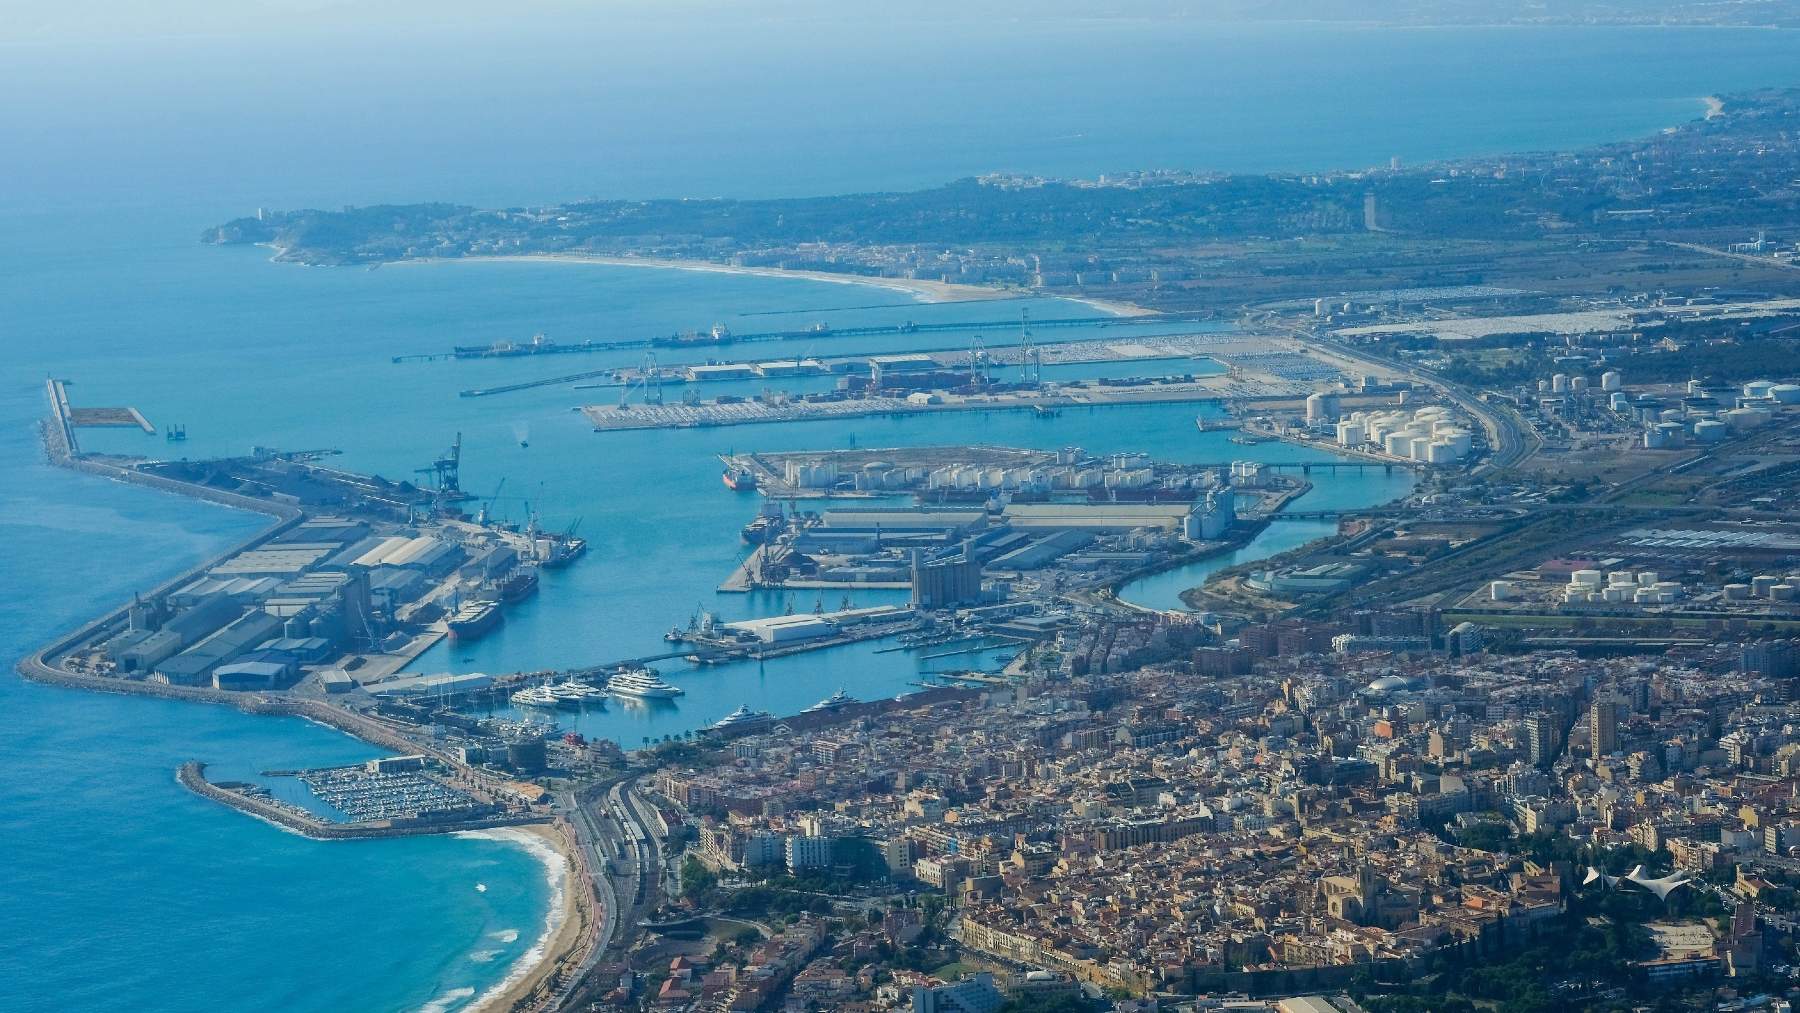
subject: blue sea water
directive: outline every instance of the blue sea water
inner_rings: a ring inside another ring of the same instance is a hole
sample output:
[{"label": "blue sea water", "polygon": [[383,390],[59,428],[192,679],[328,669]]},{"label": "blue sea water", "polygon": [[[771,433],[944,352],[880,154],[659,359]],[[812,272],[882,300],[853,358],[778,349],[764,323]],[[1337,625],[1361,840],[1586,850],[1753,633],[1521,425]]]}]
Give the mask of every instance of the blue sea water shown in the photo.
[{"label": "blue sea water", "polygon": [[[253,530],[258,519],[55,470],[42,463],[33,431],[45,375],[70,377],[78,404],[136,404],[154,421],[188,426],[187,456],[243,452],[253,445],[341,448],[343,467],[403,477],[463,432],[468,485],[507,489],[496,510],[520,518],[527,498],[554,524],[580,523],[589,558],[557,574],[491,638],[427,655],[423,668],[471,671],[591,663],[660,649],[660,633],[702,604],[732,617],[781,612],[785,597],[713,594],[742,551],[736,532],[757,505],[722,488],[712,455],[725,450],[982,441],[1145,451],[1172,460],[1303,459],[1315,453],[1274,444],[1244,449],[1194,430],[1192,410],[1166,406],[1068,413],[1051,423],[1005,413],[661,433],[594,434],[571,407],[617,394],[549,387],[497,398],[458,399],[459,389],[636,360],[636,355],[501,363],[391,363],[391,357],[544,332],[560,338],[640,336],[725,322],[740,331],[779,321],[863,322],[1011,317],[1019,303],[921,306],[892,291],[800,281],[550,264],[461,264],[340,271],[270,265],[265,251],[197,246],[200,228],[254,208],[439,198],[505,204],[591,194],[781,194],[923,185],[991,169],[1080,174],[1149,166],[1242,169],[1326,167],[1582,143],[1643,133],[1695,114],[1702,94],[1800,80],[1792,35],[1753,32],[1379,31],[1064,21],[898,23],[878,36],[829,20],[799,31],[721,20],[686,31],[629,23],[462,38],[446,28],[353,46],[312,38],[176,38],[155,46],[12,46],[0,63],[0,94],[41,96],[0,108],[0,412],[0,652],[14,656]],[[172,779],[182,759],[207,759],[221,777],[368,757],[369,747],[304,722],[29,685],[0,676],[0,817],[11,873],[0,897],[0,1010],[388,1010],[459,1005],[500,979],[531,942],[549,896],[541,867],[520,849],[495,841],[436,839],[344,844],[307,842],[188,795]],[[843,687],[864,698],[905,691],[933,662],[861,645],[753,666],[667,670],[690,692],[672,707],[582,714],[580,728],[631,744],[709,722],[741,703],[785,713]],[[1403,480],[1371,476],[1320,482],[1305,506],[1353,505],[1395,495]],[[1130,600],[1176,608],[1175,593],[1227,559],[1133,585]],[[171,448],[140,433],[87,431],[88,447],[160,455]],[[1321,524],[1276,524],[1247,553],[1262,555],[1319,535]],[[915,347],[941,339],[855,340],[855,349]],[[1086,311],[1035,300],[1034,316]]]}]

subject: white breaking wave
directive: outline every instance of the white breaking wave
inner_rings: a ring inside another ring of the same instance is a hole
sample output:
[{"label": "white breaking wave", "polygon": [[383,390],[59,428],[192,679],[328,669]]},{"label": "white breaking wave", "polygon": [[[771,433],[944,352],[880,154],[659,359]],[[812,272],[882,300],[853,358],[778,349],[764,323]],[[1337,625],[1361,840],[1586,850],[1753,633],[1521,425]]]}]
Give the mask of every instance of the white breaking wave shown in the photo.
[{"label": "white breaking wave", "polygon": [[475,886],[476,891],[484,893],[487,891],[487,887],[485,883],[477,883]]},{"label": "white breaking wave", "polygon": [[449,990],[421,1007],[418,1013],[447,1013],[475,994],[475,989],[471,987],[463,987]]},{"label": "white breaking wave", "polygon": [[491,961],[502,952],[497,949],[491,949],[487,950],[479,950],[471,952],[468,958],[471,962],[480,963],[486,963]]},{"label": "white breaking wave", "polygon": [[[543,864],[550,891],[548,910],[542,932],[532,944],[508,969],[503,977],[479,996],[470,1006],[469,1010],[479,1010],[496,1001],[509,988],[529,975],[534,968],[546,959],[550,942],[565,921],[564,900],[567,887],[568,868],[561,853],[548,841],[536,834],[514,828],[498,828],[490,830],[463,831],[455,833],[457,837],[502,841],[522,847]],[[515,928],[490,934],[506,943],[515,942],[520,934]]]}]

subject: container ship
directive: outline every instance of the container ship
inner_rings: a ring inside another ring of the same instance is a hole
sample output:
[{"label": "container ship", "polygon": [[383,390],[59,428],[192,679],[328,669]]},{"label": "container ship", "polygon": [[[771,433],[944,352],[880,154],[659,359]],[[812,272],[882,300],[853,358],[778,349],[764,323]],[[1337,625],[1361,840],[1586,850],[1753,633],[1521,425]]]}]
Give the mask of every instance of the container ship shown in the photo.
[{"label": "container ship", "polygon": [[500,604],[495,601],[474,601],[463,605],[448,619],[447,628],[450,638],[454,640],[474,640],[486,635],[503,622]]}]

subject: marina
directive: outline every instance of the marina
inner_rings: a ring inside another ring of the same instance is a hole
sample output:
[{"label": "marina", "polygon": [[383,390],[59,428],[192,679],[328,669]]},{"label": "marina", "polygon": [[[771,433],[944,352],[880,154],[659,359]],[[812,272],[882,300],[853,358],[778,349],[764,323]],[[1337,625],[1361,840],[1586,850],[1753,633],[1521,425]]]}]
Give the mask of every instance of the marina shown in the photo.
[{"label": "marina", "polygon": [[490,811],[491,807],[481,806],[470,796],[418,771],[372,771],[365,766],[300,771],[295,775],[314,795],[353,822],[466,818]]}]

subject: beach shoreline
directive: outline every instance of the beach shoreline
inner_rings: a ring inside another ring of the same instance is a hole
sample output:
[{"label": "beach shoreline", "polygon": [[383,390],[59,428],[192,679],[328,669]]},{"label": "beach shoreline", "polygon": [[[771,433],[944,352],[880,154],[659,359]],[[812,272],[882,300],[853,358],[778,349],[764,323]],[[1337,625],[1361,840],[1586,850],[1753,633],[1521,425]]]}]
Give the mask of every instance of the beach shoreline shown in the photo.
[{"label": "beach shoreline", "polygon": [[542,863],[551,884],[551,900],[540,935],[501,980],[474,998],[463,1013],[500,1013],[504,1011],[553,1008],[545,989],[560,971],[578,966],[594,938],[597,921],[591,888],[586,889],[576,847],[559,824],[532,824],[498,829],[458,832],[455,837],[505,841],[520,847]]},{"label": "beach shoreline", "polygon": [[591,254],[534,253],[440,258],[411,258],[384,265],[397,266],[457,263],[501,263],[510,262],[578,264],[659,269],[773,278],[783,278],[880,288],[907,294],[922,303],[1006,301],[1037,297],[1061,299],[1079,303],[1119,317],[1153,315],[1156,311],[1131,303],[1054,293],[943,282],[930,280],[858,275],[784,268],[741,266],[704,261]]}]

